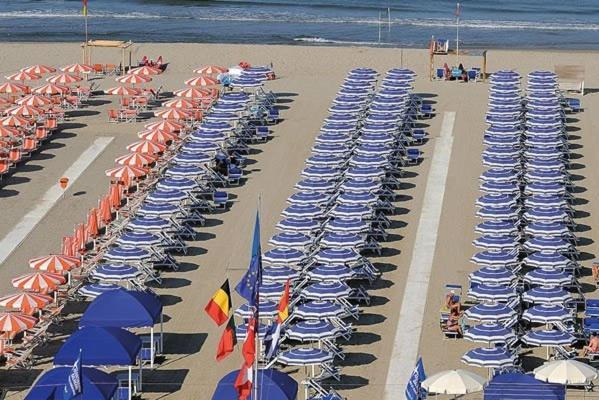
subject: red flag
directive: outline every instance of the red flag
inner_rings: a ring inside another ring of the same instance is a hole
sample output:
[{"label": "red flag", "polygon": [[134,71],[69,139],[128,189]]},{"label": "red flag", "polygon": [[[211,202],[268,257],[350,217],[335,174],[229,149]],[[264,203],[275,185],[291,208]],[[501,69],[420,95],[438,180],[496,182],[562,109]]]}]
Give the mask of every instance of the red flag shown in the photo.
[{"label": "red flag", "polygon": [[225,358],[228,354],[232,353],[237,343],[235,322],[232,315],[222,335],[217,349],[216,360],[220,361]]},{"label": "red flag", "polygon": [[239,396],[238,399],[241,400],[246,400],[250,397],[252,389],[253,371],[252,365],[248,366],[244,363],[239,371],[239,373],[234,383],[234,386]]},{"label": "red flag", "polygon": [[257,322],[253,317],[248,323],[247,328],[247,335],[244,343],[242,348],[242,352],[246,365],[252,366],[255,360],[256,349],[255,342],[255,334]]}]

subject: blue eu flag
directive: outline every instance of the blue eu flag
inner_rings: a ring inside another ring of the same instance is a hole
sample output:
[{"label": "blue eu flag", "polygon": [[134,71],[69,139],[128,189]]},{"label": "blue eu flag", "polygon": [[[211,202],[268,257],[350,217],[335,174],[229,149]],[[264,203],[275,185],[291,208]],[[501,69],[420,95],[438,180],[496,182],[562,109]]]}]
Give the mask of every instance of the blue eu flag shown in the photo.
[{"label": "blue eu flag", "polygon": [[260,226],[259,213],[257,213],[256,218],[253,237],[252,251],[250,264],[248,270],[237,285],[235,289],[242,297],[246,299],[251,307],[256,307],[258,303],[258,288],[261,282],[262,265],[261,258],[260,233]]},{"label": "blue eu flag", "polygon": [[422,358],[420,357],[412,374],[406,388],[405,395],[407,400],[419,400],[426,399],[426,392],[421,388],[421,384],[426,378]]}]

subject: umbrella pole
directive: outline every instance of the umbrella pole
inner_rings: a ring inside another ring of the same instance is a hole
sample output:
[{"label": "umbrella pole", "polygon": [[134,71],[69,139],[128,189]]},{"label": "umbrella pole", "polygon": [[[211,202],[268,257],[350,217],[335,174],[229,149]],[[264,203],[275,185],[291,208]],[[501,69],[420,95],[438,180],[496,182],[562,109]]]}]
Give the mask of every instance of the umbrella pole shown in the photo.
[{"label": "umbrella pole", "polygon": [[163,315],[161,311],[160,318],[160,351],[162,354],[163,350]]},{"label": "umbrella pole", "polygon": [[131,400],[132,396],[132,369],[130,365],[128,368],[128,400]]},{"label": "umbrella pole", "polygon": [[150,353],[151,359],[151,367],[153,370],[154,358],[154,353],[155,349],[154,340],[154,327],[152,326],[150,330],[151,349],[151,355]]}]

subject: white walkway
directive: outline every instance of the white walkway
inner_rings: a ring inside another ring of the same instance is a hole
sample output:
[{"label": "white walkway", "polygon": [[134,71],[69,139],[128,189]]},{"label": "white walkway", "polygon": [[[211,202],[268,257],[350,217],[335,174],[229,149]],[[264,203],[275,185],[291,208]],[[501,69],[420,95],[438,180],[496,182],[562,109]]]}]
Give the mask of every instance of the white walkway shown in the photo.
[{"label": "white walkway", "polygon": [[[44,217],[64,194],[64,190],[56,183],[49,188],[34,208],[22,218],[19,222],[0,242],[0,264],[2,264]],[[102,152],[114,138],[112,137],[98,137],[61,176],[69,177],[69,186],[73,184],[81,175]]]},{"label": "white walkway", "polygon": [[405,388],[417,361],[421,334],[429,284],[437,238],[453,141],[453,131],[455,119],[455,112],[444,112],[440,135],[436,140],[429,173],[410,266],[408,274],[397,328],[394,340],[391,358],[386,381],[384,400],[396,400],[405,398]]}]

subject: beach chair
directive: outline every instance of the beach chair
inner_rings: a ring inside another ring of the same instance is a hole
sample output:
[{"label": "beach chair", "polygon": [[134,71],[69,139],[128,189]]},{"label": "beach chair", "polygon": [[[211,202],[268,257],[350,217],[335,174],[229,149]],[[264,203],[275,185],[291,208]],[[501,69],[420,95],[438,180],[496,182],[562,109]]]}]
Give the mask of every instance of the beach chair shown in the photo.
[{"label": "beach chair", "polygon": [[29,156],[31,152],[37,150],[39,142],[36,139],[32,138],[26,138],[23,143],[21,148],[23,152]]},{"label": "beach chair", "polygon": [[275,124],[279,122],[280,120],[280,116],[278,108],[274,107],[270,107],[269,106],[268,111],[266,118],[266,122],[269,124]]},{"label": "beach chair", "polygon": [[260,125],[256,126],[256,135],[255,137],[257,142],[265,142],[268,140],[269,130],[267,126],[263,126]]},{"label": "beach chair", "polygon": [[405,159],[408,164],[414,165],[419,163],[420,162],[422,153],[419,149],[409,148],[408,148],[406,152],[406,156]]},{"label": "beach chair", "polygon": [[108,112],[108,121],[117,123],[120,122],[120,118],[119,113],[116,109],[109,109]]},{"label": "beach chair", "polygon": [[6,159],[0,159],[0,180],[1,180],[3,175],[7,174],[9,171],[10,166],[10,162]]},{"label": "beach chair", "polygon": [[472,69],[467,71],[468,80],[471,81],[477,81],[478,79],[478,74],[476,70],[475,70]]},{"label": "beach chair", "polygon": [[582,107],[580,99],[574,98],[566,98],[565,101],[567,106],[571,111],[576,113],[582,111]]},{"label": "beach chair", "polygon": [[420,107],[420,117],[423,118],[431,118],[433,115],[433,109],[431,104],[427,103],[423,103]]},{"label": "beach chair", "polygon": [[103,76],[105,72],[104,73],[104,68],[102,64],[94,64],[93,67],[93,71],[96,76]]},{"label": "beach chair", "polygon": [[121,69],[122,68],[118,67],[114,64],[105,64],[103,68],[105,76],[106,75],[120,75]]},{"label": "beach chair", "polygon": [[437,68],[436,71],[436,76],[435,74],[436,79],[441,80],[445,79],[444,78],[444,72],[445,74],[444,68]]},{"label": "beach chair", "polygon": [[227,181],[229,185],[239,185],[241,179],[243,175],[243,170],[240,168],[236,166],[230,165],[228,168],[228,172]]},{"label": "beach chair", "polygon": [[227,192],[221,191],[215,191],[212,196],[212,201],[215,208],[226,209],[228,206],[229,197]]},{"label": "beach chair", "polygon": [[22,153],[20,149],[18,148],[11,148],[8,155],[8,159],[14,166],[22,160]]},{"label": "beach chair", "polygon": [[426,134],[424,130],[422,129],[414,129],[411,134],[412,140],[413,138],[414,143],[419,144],[423,144],[426,138]]}]

